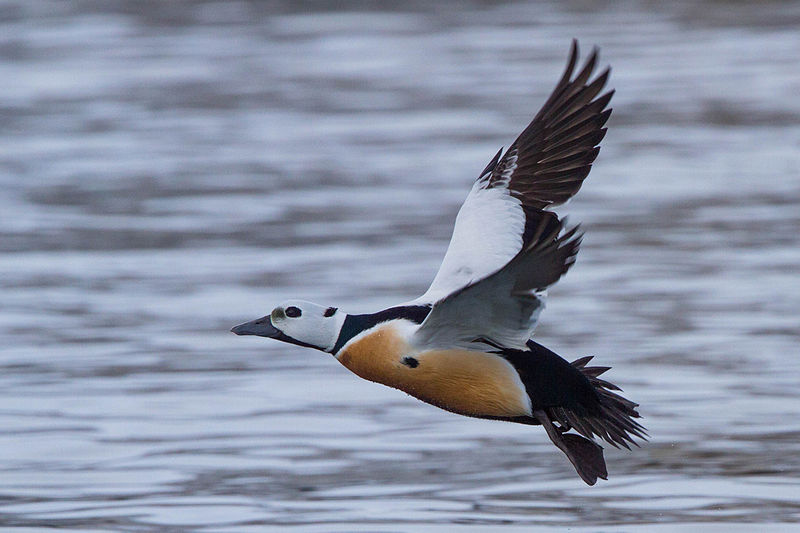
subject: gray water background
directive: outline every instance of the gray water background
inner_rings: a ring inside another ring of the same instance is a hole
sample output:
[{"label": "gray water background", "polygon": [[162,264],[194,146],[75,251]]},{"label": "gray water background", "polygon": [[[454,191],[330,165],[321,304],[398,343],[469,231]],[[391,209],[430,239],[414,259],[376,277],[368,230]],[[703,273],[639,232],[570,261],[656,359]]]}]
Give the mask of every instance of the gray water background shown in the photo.
[{"label": "gray water background", "polygon": [[[311,4],[300,9],[290,2],[0,2],[0,527],[39,531],[48,527],[117,531],[565,531],[798,531],[800,506],[800,2],[442,3]],[[286,297],[299,297],[357,312],[376,310],[421,295],[438,267],[459,205],[482,167],[525,126],[561,74],[571,37],[602,48],[601,63],[613,65],[614,111],[599,159],[579,195],[563,210],[584,223],[587,234],[577,264],[552,292],[536,338],[570,360],[589,353],[641,408],[653,441],[631,452],[606,449],[610,480],[587,488],[539,428],[456,417],[354,376],[325,354],[227,332],[232,325],[264,314]]]}]

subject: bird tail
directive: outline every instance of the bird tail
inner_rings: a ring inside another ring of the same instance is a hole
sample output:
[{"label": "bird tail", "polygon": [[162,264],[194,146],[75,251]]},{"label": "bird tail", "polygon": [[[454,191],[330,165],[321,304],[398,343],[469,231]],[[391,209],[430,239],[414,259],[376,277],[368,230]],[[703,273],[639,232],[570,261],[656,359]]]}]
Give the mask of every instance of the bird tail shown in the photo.
[{"label": "bird tail", "polygon": [[552,407],[547,410],[549,415],[563,427],[571,427],[588,439],[598,436],[613,446],[630,449],[630,444],[639,446],[635,439],[647,440],[647,433],[645,428],[634,419],[640,418],[637,404],[620,395],[621,389],[615,385],[598,377],[611,367],[586,366],[593,356],[587,356],[572,362],[571,365],[586,377],[596,393],[598,401],[594,409],[573,409],[565,407]]},{"label": "bird tail", "polygon": [[593,357],[584,357],[570,363],[540,344],[530,339],[527,343],[528,351],[506,350],[500,352],[518,371],[532,402],[532,416],[511,420],[522,423],[541,424],[551,440],[569,459],[583,480],[592,486],[598,478],[607,478],[607,471],[601,446],[593,441],[595,435],[613,446],[630,449],[630,445],[639,446],[634,439],[647,440],[647,431],[636,419],[640,418],[637,404],[622,396],[620,387],[600,378],[610,367],[586,366]]}]

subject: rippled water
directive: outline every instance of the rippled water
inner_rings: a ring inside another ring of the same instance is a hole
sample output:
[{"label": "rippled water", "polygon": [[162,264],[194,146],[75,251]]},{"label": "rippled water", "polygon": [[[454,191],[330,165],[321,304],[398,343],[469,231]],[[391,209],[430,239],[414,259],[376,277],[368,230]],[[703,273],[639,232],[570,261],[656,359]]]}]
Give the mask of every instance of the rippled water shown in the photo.
[{"label": "rippled water", "polygon": [[[800,3],[681,2],[456,4],[297,9],[290,3],[120,2],[18,2],[0,3],[0,443],[0,526],[123,531],[322,531],[679,531],[791,531],[800,519],[800,39]],[[634,452],[607,450],[610,481],[587,488],[539,428],[456,417],[351,375],[328,355],[228,333],[229,326],[263,314],[286,296],[368,312],[423,293],[443,254],[455,213],[473,179],[500,145],[509,144],[539,106],[560,74],[572,36],[602,47],[602,62],[613,64],[614,112],[599,160],[579,196],[564,210],[585,223],[587,234],[577,265],[552,292],[537,338],[569,359],[593,353],[642,410],[653,441]]]}]

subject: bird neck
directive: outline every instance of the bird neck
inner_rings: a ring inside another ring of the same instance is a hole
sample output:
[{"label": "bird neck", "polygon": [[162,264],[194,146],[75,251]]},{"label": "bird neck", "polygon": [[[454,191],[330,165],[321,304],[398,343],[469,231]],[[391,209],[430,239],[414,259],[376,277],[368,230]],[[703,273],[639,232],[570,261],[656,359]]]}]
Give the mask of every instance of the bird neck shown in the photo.
[{"label": "bird neck", "polygon": [[389,308],[379,312],[370,314],[347,314],[340,329],[338,338],[334,346],[329,352],[335,355],[351,340],[359,334],[383,322],[399,319],[405,319],[420,325],[430,311],[431,307],[426,305],[413,305],[411,306],[400,306]]}]

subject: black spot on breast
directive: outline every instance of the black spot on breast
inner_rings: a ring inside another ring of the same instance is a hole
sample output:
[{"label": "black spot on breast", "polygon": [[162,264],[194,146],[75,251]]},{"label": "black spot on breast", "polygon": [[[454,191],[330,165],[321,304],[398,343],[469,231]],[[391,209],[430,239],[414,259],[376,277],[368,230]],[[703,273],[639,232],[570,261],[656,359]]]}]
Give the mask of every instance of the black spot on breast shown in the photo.
[{"label": "black spot on breast", "polygon": [[419,365],[419,361],[415,358],[411,357],[404,357],[402,361],[403,364],[411,368],[415,368]]},{"label": "black spot on breast", "polygon": [[337,309],[338,308],[333,307],[329,307],[325,310],[324,315],[324,317],[328,317],[332,316],[336,313]]}]

